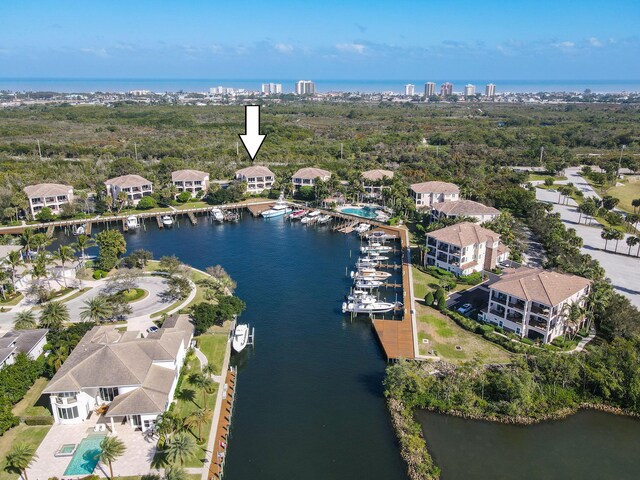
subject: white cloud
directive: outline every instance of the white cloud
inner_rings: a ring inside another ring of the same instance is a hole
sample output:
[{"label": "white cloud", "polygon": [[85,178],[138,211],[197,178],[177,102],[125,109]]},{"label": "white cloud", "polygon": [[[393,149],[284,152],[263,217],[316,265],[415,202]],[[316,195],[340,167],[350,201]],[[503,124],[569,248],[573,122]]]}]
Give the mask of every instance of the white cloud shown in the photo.
[{"label": "white cloud", "polygon": [[274,45],[274,49],[280,53],[284,54],[288,54],[293,52],[294,48],[292,45],[283,43],[277,43]]},{"label": "white cloud", "polygon": [[106,58],[110,56],[105,48],[92,48],[86,47],[80,49],[81,52],[87,54],[97,56],[95,57]]},{"label": "white cloud", "polygon": [[364,54],[365,50],[365,45],[357,43],[344,43],[335,45],[336,49],[342,52],[349,53]]},{"label": "white cloud", "polygon": [[599,39],[595,37],[591,37],[590,39],[589,37],[589,44],[594,47],[602,47],[603,45],[601,41]]},{"label": "white cloud", "polygon": [[561,42],[556,42],[551,44],[552,47],[557,48],[573,48],[575,45],[575,43],[571,41],[563,41]]}]

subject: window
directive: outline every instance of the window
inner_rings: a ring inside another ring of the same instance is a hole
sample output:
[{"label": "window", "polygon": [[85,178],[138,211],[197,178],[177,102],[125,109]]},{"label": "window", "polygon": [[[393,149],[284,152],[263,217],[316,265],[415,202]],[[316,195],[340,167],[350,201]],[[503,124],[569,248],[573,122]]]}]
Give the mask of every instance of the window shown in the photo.
[{"label": "window", "polygon": [[118,394],[118,388],[116,387],[101,387],[99,390],[99,395],[103,401],[106,401],[111,402]]},{"label": "window", "polygon": [[57,409],[59,418],[65,420],[78,418],[79,416],[77,405],[70,408],[62,408],[58,406]]}]

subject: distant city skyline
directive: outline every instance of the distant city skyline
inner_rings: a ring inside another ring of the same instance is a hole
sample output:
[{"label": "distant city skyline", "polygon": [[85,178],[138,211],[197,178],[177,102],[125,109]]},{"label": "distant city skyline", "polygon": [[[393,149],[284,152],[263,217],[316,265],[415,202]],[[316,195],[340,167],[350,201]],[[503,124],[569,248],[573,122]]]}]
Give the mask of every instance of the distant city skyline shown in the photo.
[{"label": "distant city skyline", "polygon": [[237,78],[331,78],[385,80],[390,73],[407,81],[422,78],[476,79],[601,80],[634,80],[640,78],[640,38],[637,27],[640,16],[640,1],[613,0],[605,4],[591,0],[576,4],[546,0],[517,2],[452,0],[445,5],[410,0],[401,7],[384,1],[328,0],[320,6],[274,0],[266,10],[263,3],[247,0],[240,9],[234,4],[193,0],[182,2],[139,0],[131,3],[122,0],[98,1],[80,8],[73,0],[48,1],[0,2],[0,17],[4,23],[0,33],[0,77],[44,77]]}]

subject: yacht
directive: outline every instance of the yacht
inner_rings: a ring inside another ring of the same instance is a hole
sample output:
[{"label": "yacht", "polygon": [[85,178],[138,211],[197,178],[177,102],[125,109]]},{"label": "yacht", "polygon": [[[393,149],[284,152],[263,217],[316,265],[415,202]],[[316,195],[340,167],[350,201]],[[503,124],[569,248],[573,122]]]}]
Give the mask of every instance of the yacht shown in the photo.
[{"label": "yacht", "polygon": [[213,217],[214,221],[219,222],[223,222],[224,220],[224,215],[222,210],[218,208],[213,208],[210,213],[211,217]]},{"label": "yacht", "polygon": [[358,301],[364,299],[365,299],[372,300],[370,299],[376,300],[376,297],[374,296],[368,291],[360,289],[354,289],[353,292],[345,296],[346,300],[350,302]]},{"label": "yacht", "polygon": [[307,216],[307,210],[301,209],[300,209],[292,212],[289,218],[292,220],[297,220],[302,219],[306,214]]},{"label": "yacht", "polygon": [[140,227],[140,223],[138,217],[134,215],[132,215],[127,217],[126,222],[127,229],[136,229]]},{"label": "yacht", "polygon": [[373,268],[369,267],[364,267],[355,271],[351,271],[351,278],[358,280],[385,280],[391,277],[391,273],[378,271]]},{"label": "yacht", "polygon": [[232,344],[233,350],[239,353],[245,348],[248,343],[249,333],[249,326],[246,324],[238,324],[235,328],[233,334],[232,340]]},{"label": "yacht", "polygon": [[323,224],[328,223],[331,219],[332,217],[329,215],[322,215],[317,218],[317,223],[319,224]]},{"label": "yacht", "polygon": [[364,298],[351,302],[344,302],[342,306],[343,313],[363,313],[367,314],[380,313],[385,313],[390,311],[397,307],[395,303],[377,301],[376,299]]},{"label": "yacht", "polygon": [[395,240],[396,238],[395,236],[391,235],[379,230],[369,232],[366,236],[367,239],[372,240],[379,242],[382,242],[390,240]]},{"label": "yacht", "polygon": [[383,286],[383,282],[379,280],[369,279],[356,279],[355,285],[357,289],[364,289],[369,290]]},{"label": "yacht", "polygon": [[164,215],[161,220],[163,225],[163,226],[168,227],[173,225],[174,221],[171,216],[167,215]]},{"label": "yacht", "polygon": [[367,223],[361,223],[357,226],[356,226],[354,230],[358,233],[363,233],[367,231],[371,228],[371,225]]},{"label": "yacht", "polygon": [[283,194],[281,194],[278,200],[273,207],[261,213],[262,218],[270,218],[284,215],[293,211],[284,200]]},{"label": "yacht", "polygon": [[394,249],[390,246],[382,245],[382,244],[375,242],[369,245],[361,247],[361,252],[364,253],[377,252],[381,253],[390,252]]}]

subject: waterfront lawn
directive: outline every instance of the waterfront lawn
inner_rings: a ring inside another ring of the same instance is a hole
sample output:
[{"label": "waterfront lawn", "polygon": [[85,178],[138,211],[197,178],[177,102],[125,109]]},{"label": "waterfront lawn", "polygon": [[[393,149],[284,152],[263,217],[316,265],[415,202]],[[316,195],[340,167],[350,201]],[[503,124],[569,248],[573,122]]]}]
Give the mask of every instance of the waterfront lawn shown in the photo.
[{"label": "waterfront lawn", "polygon": [[619,199],[620,201],[617,207],[628,212],[633,213],[634,209],[631,203],[634,199],[640,199],[640,179],[630,179],[623,185],[614,187],[608,190],[607,194]]},{"label": "waterfront lawn", "polygon": [[228,331],[227,333],[211,334],[202,335],[196,339],[198,347],[207,358],[211,364],[216,366],[215,374],[220,376],[228,341]]},{"label": "waterfront lawn", "polygon": [[0,438],[0,480],[15,480],[19,479],[19,474],[5,471],[6,464],[5,457],[15,443],[26,443],[37,448],[40,444],[52,426],[29,426],[21,424],[5,432]]},{"label": "waterfront lawn", "polygon": [[176,205],[173,207],[179,210],[186,210],[190,209],[199,208],[212,207],[207,202],[201,201],[190,201],[185,203]]},{"label": "waterfront lawn", "polygon": [[567,176],[554,176],[549,174],[533,173],[529,173],[527,180],[528,182],[539,181],[543,181],[549,178],[551,178],[554,182],[567,180]]},{"label": "waterfront lawn", "polygon": [[[432,308],[418,303],[417,307],[419,353],[426,356],[432,351],[443,360],[455,363],[472,360],[477,357],[482,363],[506,363],[510,361],[511,353],[477,335],[460,328],[452,319]],[[428,343],[423,343],[423,339],[428,339]],[[456,345],[462,348],[460,350],[456,349]]]},{"label": "waterfront lawn", "polygon": [[438,285],[438,281],[436,278],[429,274],[420,270],[416,267],[412,265],[412,270],[414,293],[415,298],[422,301],[429,291],[434,292]]}]

